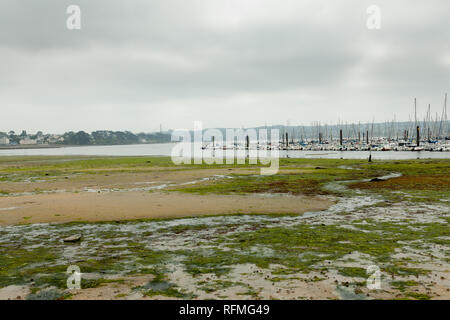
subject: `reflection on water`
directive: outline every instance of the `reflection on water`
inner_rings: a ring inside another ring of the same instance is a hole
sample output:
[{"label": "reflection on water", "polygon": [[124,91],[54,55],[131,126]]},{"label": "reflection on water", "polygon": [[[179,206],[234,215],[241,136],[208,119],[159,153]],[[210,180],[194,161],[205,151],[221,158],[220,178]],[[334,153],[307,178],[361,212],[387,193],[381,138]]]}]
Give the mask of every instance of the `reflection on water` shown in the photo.
[{"label": "reflection on water", "polygon": [[[57,156],[77,155],[82,156],[170,156],[173,148],[176,144],[170,143],[162,144],[148,144],[126,145],[102,146],[89,146],[31,149],[4,149],[0,150],[0,156],[22,156],[26,155]],[[368,159],[370,151],[300,151],[296,150],[284,151],[278,151],[281,158],[289,157],[290,158],[310,158],[349,159]],[[372,151],[372,159],[391,159],[395,160],[408,159],[417,159],[440,158],[450,159],[450,152],[409,151]]]}]

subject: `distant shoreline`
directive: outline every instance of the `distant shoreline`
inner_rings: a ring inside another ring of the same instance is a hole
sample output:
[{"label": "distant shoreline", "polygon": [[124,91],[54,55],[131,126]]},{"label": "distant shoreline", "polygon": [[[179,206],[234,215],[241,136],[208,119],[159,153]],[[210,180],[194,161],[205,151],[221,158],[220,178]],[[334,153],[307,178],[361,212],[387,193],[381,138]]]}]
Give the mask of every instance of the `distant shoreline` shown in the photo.
[{"label": "distant shoreline", "polygon": [[65,146],[63,145],[55,145],[51,144],[53,145],[0,145],[0,149],[35,149],[52,148],[60,148]]},{"label": "distant shoreline", "polygon": [[104,144],[106,145],[100,144],[78,145],[53,144],[44,144],[38,145],[40,144],[26,145],[0,145],[0,150],[6,150],[10,149],[14,150],[25,149],[50,149],[57,148],[78,147],[87,147],[92,146],[90,147],[101,146],[113,146],[134,145],[146,145],[173,143],[177,143],[175,142],[169,141],[171,142],[163,142],[147,143],[125,144]]}]

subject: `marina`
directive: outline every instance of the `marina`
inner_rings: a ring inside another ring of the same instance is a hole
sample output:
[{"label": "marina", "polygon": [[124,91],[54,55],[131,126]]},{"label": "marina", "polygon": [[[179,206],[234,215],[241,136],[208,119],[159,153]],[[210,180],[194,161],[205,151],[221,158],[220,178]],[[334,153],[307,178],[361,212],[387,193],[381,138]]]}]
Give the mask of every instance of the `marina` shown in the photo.
[{"label": "marina", "polygon": [[[237,129],[237,139],[228,139],[228,131],[226,141],[222,144],[214,142],[222,139],[214,137],[203,143],[202,149],[244,150],[273,150],[296,151],[411,151],[418,152],[422,151],[435,152],[441,152],[450,151],[450,128],[447,113],[447,94],[445,94],[441,115],[437,114],[433,119],[430,104],[422,121],[419,120],[417,113],[417,99],[414,99],[414,122],[409,115],[409,122],[397,122],[394,115],[394,120],[381,123],[344,123],[340,121],[335,125],[322,124],[316,121],[309,126],[266,126],[255,129],[261,138],[261,130],[263,139],[257,139],[255,133],[248,135],[244,129]],[[272,139],[272,134],[274,129],[278,130],[278,138]],[[266,140],[269,130],[270,134]]]}]

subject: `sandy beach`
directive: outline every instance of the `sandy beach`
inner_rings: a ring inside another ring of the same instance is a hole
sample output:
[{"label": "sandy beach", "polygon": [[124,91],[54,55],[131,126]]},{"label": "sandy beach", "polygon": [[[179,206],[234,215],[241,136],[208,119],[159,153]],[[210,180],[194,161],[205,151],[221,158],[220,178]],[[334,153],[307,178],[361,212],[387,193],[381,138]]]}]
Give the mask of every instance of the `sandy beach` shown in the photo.
[{"label": "sandy beach", "polygon": [[28,223],[40,223],[85,221],[92,222],[141,219],[174,218],[209,215],[216,215],[242,213],[255,213],[268,214],[277,213],[284,214],[288,213],[301,214],[307,211],[313,211],[324,210],[332,204],[333,200],[323,197],[272,195],[199,195],[152,192],[109,192],[105,193],[89,192],[82,193],[59,193],[0,198],[0,225],[8,225]]},{"label": "sandy beach", "polygon": [[[197,216],[244,213],[281,214],[301,214],[308,211],[324,210],[333,204],[335,200],[330,197],[306,195],[272,194],[271,193],[226,195],[216,194],[201,195],[178,192],[166,192],[167,188],[186,187],[230,179],[232,175],[252,175],[257,173],[259,169],[231,168],[223,169],[217,168],[194,170],[180,170],[176,167],[171,168],[149,167],[145,168],[133,168],[133,172],[122,172],[121,168],[100,168],[79,170],[56,176],[51,174],[17,181],[0,182],[0,190],[7,195],[0,197],[0,225],[7,225],[33,223],[56,223],[80,221],[92,222],[141,219],[174,218]],[[285,173],[302,173],[306,169],[284,170]]]}]

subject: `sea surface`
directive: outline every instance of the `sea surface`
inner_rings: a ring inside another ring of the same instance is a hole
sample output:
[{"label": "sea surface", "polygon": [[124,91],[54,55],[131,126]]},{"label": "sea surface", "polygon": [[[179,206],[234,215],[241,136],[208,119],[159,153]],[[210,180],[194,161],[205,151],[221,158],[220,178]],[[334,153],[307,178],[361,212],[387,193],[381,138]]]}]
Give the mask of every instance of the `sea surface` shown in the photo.
[{"label": "sea surface", "polygon": [[[0,156],[91,156],[170,156],[176,143],[164,143],[162,144],[147,144],[125,145],[101,146],[83,146],[71,147],[49,148],[25,149],[0,149]],[[351,159],[368,159],[370,151],[300,151],[292,150],[288,151],[280,150],[279,154],[281,158],[310,158]],[[450,159],[450,152],[411,151],[371,151],[372,159],[389,159],[393,160],[410,159],[436,159],[441,158]]]}]

